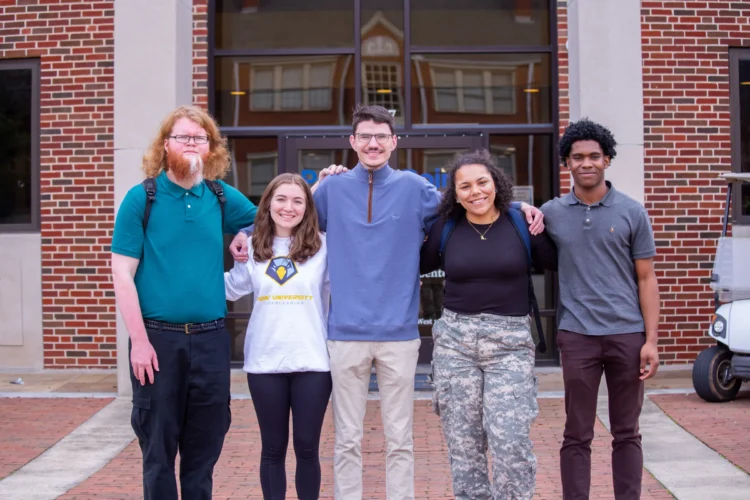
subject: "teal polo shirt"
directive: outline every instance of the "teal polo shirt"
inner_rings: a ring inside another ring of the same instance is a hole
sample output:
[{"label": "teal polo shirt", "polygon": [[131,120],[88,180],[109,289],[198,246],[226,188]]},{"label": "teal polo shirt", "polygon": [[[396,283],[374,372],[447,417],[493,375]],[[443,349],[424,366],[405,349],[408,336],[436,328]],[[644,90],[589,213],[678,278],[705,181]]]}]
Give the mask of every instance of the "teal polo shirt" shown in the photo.
[{"label": "teal polo shirt", "polygon": [[156,192],[145,234],[142,226],[147,196],[142,184],[129,190],[122,203],[117,214],[112,242],[112,252],[141,260],[134,278],[143,318],[178,324],[207,322],[225,317],[227,313],[224,283],[224,234],[235,234],[242,228],[254,222],[257,208],[238,190],[222,182],[226,199],[223,229],[221,225],[221,208],[218,199],[203,182],[188,190],[174,183],[163,172],[156,179]]}]

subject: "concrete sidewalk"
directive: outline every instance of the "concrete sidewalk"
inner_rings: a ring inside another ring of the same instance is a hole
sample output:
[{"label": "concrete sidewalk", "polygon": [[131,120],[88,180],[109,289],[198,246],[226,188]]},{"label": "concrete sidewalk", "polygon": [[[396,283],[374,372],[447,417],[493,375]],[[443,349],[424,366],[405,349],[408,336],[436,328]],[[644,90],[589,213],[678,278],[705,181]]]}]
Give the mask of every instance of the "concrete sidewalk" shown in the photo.
[{"label": "concrete sidewalk", "polygon": [[[115,399],[114,374],[52,373],[32,374],[0,374],[0,392],[9,397],[0,400],[0,499],[141,499],[141,457],[130,426],[130,400]],[[693,394],[689,367],[668,368],[647,384],[647,398],[641,420],[644,448],[643,498],[726,499],[750,499],[750,434],[738,430],[750,428],[750,394],[745,390],[737,401],[720,405],[704,403]],[[258,482],[259,436],[252,401],[248,400],[244,374],[235,372],[232,377],[234,395],[233,410],[234,420],[215,474],[215,497],[219,499],[262,498]],[[554,369],[541,369],[538,375],[540,380],[540,414],[531,431],[538,459],[536,499],[561,499],[558,465],[558,453],[564,421],[561,372]],[[447,453],[438,418],[431,411],[429,401],[415,401],[414,441],[417,499],[452,498]],[[366,498],[385,498],[384,458],[385,446],[376,393],[372,393],[367,410],[363,454]],[[606,388],[602,385],[593,455],[591,498],[612,498]],[[333,424],[329,408],[321,441],[321,458],[323,474],[322,498],[332,498]],[[290,448],[287,463],[290,498],[294,498],[294,454]],[[22,385],[7,384],[20,376],[26,382]],[[38,452],[28,452],[31,441]],[[417,399],[430,395],[422,392]],[[702,414],[710,418],[695,419]]]},{"label": "concrete sidewalk", "polygon": [[[38,373],[0,373],[0,397],[85,397],[117,397],[117,374],[112,372],[103,372],[55,370]],[[692,391],[691,366],[687,365],[663,366],[655,378],[646,382],[647,390],[654,393],[669,393],[687,391]],[[538,368],[537,373],[540,397],[563,397],[563,385],[561,368]],[[243,399],[249,396],[246,375],[241,369],[233,369],[231,379],[231,391],[234,399]],[[429,365],[420,365],[417,371],[423,377],[429,370]],[[13,384],[12,381],[22,379],[23,384]],[[606,390],[603,383],[599,393],[604,394]],[[418,389],[423,384],[417,384]]]}]

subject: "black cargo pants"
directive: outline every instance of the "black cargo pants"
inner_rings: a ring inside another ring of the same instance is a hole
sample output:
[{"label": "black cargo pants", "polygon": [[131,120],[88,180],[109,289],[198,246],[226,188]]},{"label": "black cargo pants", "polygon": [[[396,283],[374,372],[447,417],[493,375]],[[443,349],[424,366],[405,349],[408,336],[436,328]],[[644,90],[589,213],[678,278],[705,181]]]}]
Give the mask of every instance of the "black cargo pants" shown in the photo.
[{"label": "black cargo pants", "polygon": [[175,476],[175,460],[178,449],[180,454],[180,487],[183,500],[211,500],[213,469],[220,455],[224,439],[231,422],[230,397],[230,335],[223,326],[209,331],[188,334],[178,332],[147,328],[148,337],[156,353],[160,370],[155,373],[154,383],[141,386],[130,367],[131,381],[133,388],[133,406],[131,422],[143,454],[143,484],[145,500],[178,500]]}]

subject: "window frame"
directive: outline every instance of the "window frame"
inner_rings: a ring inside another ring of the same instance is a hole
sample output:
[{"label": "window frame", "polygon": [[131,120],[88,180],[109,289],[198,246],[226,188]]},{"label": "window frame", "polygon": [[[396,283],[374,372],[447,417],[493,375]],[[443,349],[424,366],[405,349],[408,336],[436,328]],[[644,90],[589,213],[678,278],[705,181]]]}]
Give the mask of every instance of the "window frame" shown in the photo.
[{"label": "window frame", "polygon": [[[517,111],[517,97],[515,91],[515,74],[514,69],[497,66],[490,67],[478,65],[461,65],[442,62],[435,63],[428,61],[430,74],[433,84],[433,95],[434,103],[433,107],[436,112],[471,114],[500,115],[515,115]],[[482,98],[484,106],[484,111],[467,110],[465,103],[466,94],[464,88],[475,88],[463,85],[464,76],[468,74],[480,74],[482,81]],[[496,87],[492,86],[492,79],[494,75],[510,76],[510,86],[512,90],[510,94],[510,111],[494,111],[494,104],[496,96],[494,91]],[[440,106],[438,92],[444,92],[448,89],[452,89],[457,101],[457,109],[447,109]],[[450,87],[439,86],[435,83],[437,72],[444,74],[452,74],[454,86]]]},{"label": "window frame", "polygon": [[[254,63],[250,65],[249,72],[250,81],[248,105],[251,112],[322,112],[331,111],[333,104],[333,87],[336,68],[336,59],[331,57],[293,60],[280,62]],[[311,74],[313,66],[325,66],[329,68],[329,86],[324,89],[310,86]],[[285,88],[283,82],[283,72],[289,69],[300,69],[302,73],[302,84],[300,88]],[[310,92],[314,90],[328,90],[328,107],[310,107]],[[255,88],[256,73],[261,70],[272,70],[272,88],[268,89],[264,88],[260,89]],[[300,107],[283,107],[283,95],[284,91],[301,93],[302,103]],[[270,108],[258,108],[254,100],[256,90],[263,92],[270,92],[272,101]]]},{"label": "window frame", "polygon": [[[744,47],[729,47],[729,54],[730,133],[731,151],[731,172],[736,173],[742,172],[742,153],[741,136],[742,114],[740,107],[740,80],[739,67],[740,61],[750,61],[750,48]],[[741,206],[742,194],[742,184],[736,183],[732,190],[732,208],[731,212],[732,222],[741,225],[750,225],[750,214],[743,215]]]},{"label": "window frame", "polygon": [[279,157],[278,153],[246,153],[246,162],[248,175],[247,178],[247,189],[250,196],[262,196],[264,189],[257,195],[253,190],[253,161],[266,160],[273,160],[273,172],[272,179],[279,175]]},{"label": "window frame", "polygon": [[40,181],[41,172],[40,157],[40,100],[41,88],[40,81],[40,58],[31,58],[27,59],[0,59],[0,75],[5,70],[16,70],[20,69],[31,70],[32,79],[31,104],[31,211],[31,223],[0,224],[0,234],[37,232],[41,232],[41,204]]},{"label": "window frame", "polygon": [[[375,60],[373,61],[362,61],[361,66],[362,96],[362,101],[364,105],[369,105],[374,104],[383,106],[384,102],[374,102],[370,97],[371,92],[377,94],[379,89],[384,89],[391,91],[383,95],[389,96],[391,101],[395,103],[398,107],[397,111],[400,111],[396,118],[398,124],[399,117],[403,121],[405,109],[405,102],[403,94],[403,76],[401,66],[396,62]],[[384,70],[395,73],[395,88],[391,88],[391,83],[383,81],[378,82],[374,79],[369,79],[367,71],[369,66],[373,71],[376,67],[382,76]],[[394,109],[390,107],[386,109]]]}]

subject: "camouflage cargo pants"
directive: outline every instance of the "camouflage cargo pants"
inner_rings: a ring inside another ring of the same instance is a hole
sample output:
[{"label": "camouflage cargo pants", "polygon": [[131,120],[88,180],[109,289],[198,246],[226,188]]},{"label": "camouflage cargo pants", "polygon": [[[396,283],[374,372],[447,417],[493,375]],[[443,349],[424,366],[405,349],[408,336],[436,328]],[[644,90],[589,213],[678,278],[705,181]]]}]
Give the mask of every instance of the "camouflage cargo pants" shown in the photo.
[{"label": "camouflage cargo pants", "polygon": [[[535,489],[536,461],[529,434],[531,425],[538,413],[536,379],[533,373],[535,350],[528,317],[509,317],[486,314],[467,316],[445,310],[441,318],[433,326],[434,343],[433,366],[435,390],[433,400],[434,410],[440,417],[449,452],[454,494],[458,500],[479,499],[509,500],[532,499]],[[489,447],[493,462],[493,486],[490,485],[486,452]]]}]

